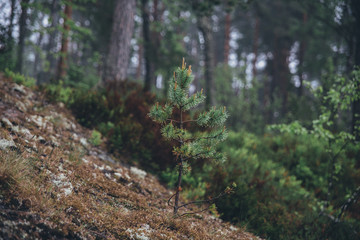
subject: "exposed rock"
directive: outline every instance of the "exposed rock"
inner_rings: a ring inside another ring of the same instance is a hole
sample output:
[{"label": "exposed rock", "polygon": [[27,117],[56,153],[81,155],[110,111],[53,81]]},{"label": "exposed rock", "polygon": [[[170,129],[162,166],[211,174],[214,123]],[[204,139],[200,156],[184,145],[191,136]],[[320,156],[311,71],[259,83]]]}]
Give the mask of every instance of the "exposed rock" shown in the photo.
[{"label": "exposed rock", "polygon": [[97,156],[104,161],[109,161],[107,162],[115,163],[115,161],[112,157],[107,154],[103,152],[102,152]]},{"label": "exposed rock", "polygon": [[13,140],[0,139],[0,149],[4,150],[11,147],[16,147],[16,146]]},{"label": "exposed rock", "polygon": [[6,126],[10,128],[14,125],[10,122],[10,120],[6,118],[2,118],[1,120],[3,124],[4,122],[5,126]]},{"label": "exposed rock", "polygon": [[86,149],[89,145],[86,139],[85,138],[81,138],[80,141],[80,142]]},{"label": "exposed rock", "polygon": [[31,121],[32,121],[41,129],[45,128],[46,126],[46,122],[45,122],[43,117],[38,115],[30,115],[29,117]]},{"label": "exposed rock", "polygon": [[52,181],[60,190],[66,196],[70,195],[72,193],[73,187],[72,183],[68,180],[68,177],[63,173],[58,174],[60,175],[56,175],[52,174]]},{"label": "exposed rock", "polygon": [[146,172],[140,169],[135,167],[131,167],[130,170],[131,174],[135,175],[136,176],[141,179],[145,179],[145,178],[147,174]]},{"label": "exposed rock", "polygon": [[25,112],[27,111],[27,109],[26,105],[22,102],[19,101],[15,103],[15,105],[20,111]]},{"label": "exposed rock", "polygon": [[13,91],[17,91],[23,94],[26,94],[25,86],[16,84],[17,83],[14,83],[12,89]]},{"label": "exposed rock", "polygon": [[149,235],[153,230],[152,230],[148,224],[143,224],[139,229],[135,230],[131,229],[127,229],[127,231],[125,231],[129,233],[131,239],[136,240],[150,240]]},{"label": "exposed rock", "polygon": [[17,133],[22,134],[26,139],[30,139],[34,137],[33,136],[30,131],[30,130],[27,129],[23,127],[18,126],[14,126],[13,128],[12,126],[12,130]]}]

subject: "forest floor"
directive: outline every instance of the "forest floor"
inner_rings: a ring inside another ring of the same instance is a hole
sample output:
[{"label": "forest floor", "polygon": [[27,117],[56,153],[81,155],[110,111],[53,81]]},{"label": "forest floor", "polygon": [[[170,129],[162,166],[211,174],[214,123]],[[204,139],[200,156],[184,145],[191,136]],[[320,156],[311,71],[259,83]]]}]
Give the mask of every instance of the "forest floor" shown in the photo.
[{"label": "forest floor", "polygon": [[94,146],[89,142],[91,131],[79,125],[68,109],[61,103],[53,104],[48,101],[44,94],[14,83],[0,74],[0,239],[172,239],[261,239],[244,230],[227,223],[207,212],[180,218],[173,218],[171,207],[167,205],[167,199],[174,193],[161,184],[156,177],[136,167],[121,164],[122,160],[115,158],[107,153],[104,145]]}]

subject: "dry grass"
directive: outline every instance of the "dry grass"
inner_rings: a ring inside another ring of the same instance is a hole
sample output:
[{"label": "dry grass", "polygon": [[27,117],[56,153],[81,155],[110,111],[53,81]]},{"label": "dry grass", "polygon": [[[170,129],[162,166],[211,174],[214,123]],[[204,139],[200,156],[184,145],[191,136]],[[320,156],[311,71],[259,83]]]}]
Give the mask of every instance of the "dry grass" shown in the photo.
[{"label": "dry grass", "polygon": [[16,190],[20,190],[24,187],[24,183],[29,179],[30,173],[30,165],[27,159],[24,158],[20,155],[13,152],[9,152],[1,150],[0,155],[0,185],[2,190],[5,191]]},{"label": "dry grass", "polygon": [[[229,224],[223,222],[209,213],[177,219],[173,218],[171,208],[167,206],[166,201],[171,194],[154,176],[148,174],[144,180],[131,173],[130,169],[120,164],[114,164],[101,160],[100,153],[104,153],[103,149],[91,146],[83,147],[80,141],[80,137],[87,138],[91,137],[91,131],[82,128],[75,123],[73,117],[64,109],[60,109],[50,105],[44,106],[41,102],[41,97],[33,94],[31,100],[34,106],[40,106],[35,113],[33,107],[26,112],[20,112],[15,106],[16,101],[24,101],[25,95],[17,94],[7,95],[11,90],[11,83],[0,81],[0,94],[6,95],[4,103],[6,110],[2,116],[7,118],[30,131],[31,135],[27,136],[22,132],[16,132],[14,127],[2,125],[0,129],[1,137],[13,139],[17,147],[16,151],[0,151],[0,238],[9,238],[44,239],[197,239],[256,239],[254,236],[239,229],[230,228]],[[60,113],[63,117],[62,124],[49,120],[44,127],[38,126],[33,122],[27,120],[31,114],[51,119],[55,111],[55,118]],[[69,128],[65,122],[73,122],[75,127]],[[42,140],[31,136],[43,136]],[[12,222],[5,226],[1,222]],[[15,199],[18,204],[10,204]],[[58,145],[52,144],[55,139]]]}]

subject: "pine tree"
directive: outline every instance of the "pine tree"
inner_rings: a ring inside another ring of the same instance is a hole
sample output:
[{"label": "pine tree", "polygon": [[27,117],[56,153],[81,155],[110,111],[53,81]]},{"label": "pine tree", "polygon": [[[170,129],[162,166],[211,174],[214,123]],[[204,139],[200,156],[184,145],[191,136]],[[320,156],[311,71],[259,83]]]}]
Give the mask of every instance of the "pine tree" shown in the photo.
[{"label": "pine tree", "polygon": [[[194,78],[192,74],[191,65],[187,68],[183,58],[182,67],[177,69],[169,83],[168,101],[163,107],[157,103],[151,109],[149,115],[154,121],[163,125],[161,131],[164,138],[176,143],[173,147],[173,152],[177,166],[178,178],[176,189],[176,193],[169,199],[168,204],[174,196],[175,197],[174,212],[175,216],[180,208],[195,203],[208,203],[217,198],[231,191],[231,188],[228,188],[218,196],[209,200],[197,201],[181,205],[179,203],[179,198],[181,187],[182,176],[190,171],[190,162],[200,158],[205,159],[212,159],[221,162],[225,162],[225,156],[221,152],[217,152],[215,146],[220,142],[225,140],[227,136],[227,132],[224,124],[228,116],[226,107],[217,108],[213,107],[207,112],[200,113],[196,119],[188,120],[184,121],[182,113],[186,112],[204,102],[205,98],[203,91],[194,93],[190,97],[189,92],[190,86]],[[184,128],[184,123],[188,122],[196,123],[199,127],[207,127],[208,131],[193,133]],[[177,108],[180,112],[180,119],[173,119],[174,113]]]}]

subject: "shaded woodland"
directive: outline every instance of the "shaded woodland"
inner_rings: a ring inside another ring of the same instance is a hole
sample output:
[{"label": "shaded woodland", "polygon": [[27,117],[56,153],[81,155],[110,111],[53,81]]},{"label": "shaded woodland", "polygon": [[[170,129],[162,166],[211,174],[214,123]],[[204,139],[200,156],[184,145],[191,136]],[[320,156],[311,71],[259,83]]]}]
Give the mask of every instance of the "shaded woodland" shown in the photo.
[{"label": "shaded woodland", "polygon": [[[43,91],[51,102],[61,102],[72,111],[78,122],[100,136],[108,151],[116,156],[122,156],[128,164],[136,164],[153,173],[171,189],[177,185],[172,145],[163,138],[160,128],[148,116],[151,105],[166,102],[174,73],[184,57],[195,78],[189,89],[189,95],[203,90],[207,98],[194,112],[184,114],[184,119],[191,119],[215,105],[226,106],[229,116],[226,124],[230,137],[217,148],[227,155],[227,162],[221,165],[199,158],[190,162],[191,168],[183,180],[184,188],[182,195],[190,201],[216,195],[233,182],[238,186],[234,193],[217,201],[211,210],[214,214],[266,239],[360,239],[360,94],[360,0],[185,0],[181,1],[157,0],[0,0],[0,71],[14,81]],[[185,127],[196,133],[190,122]]]}]

